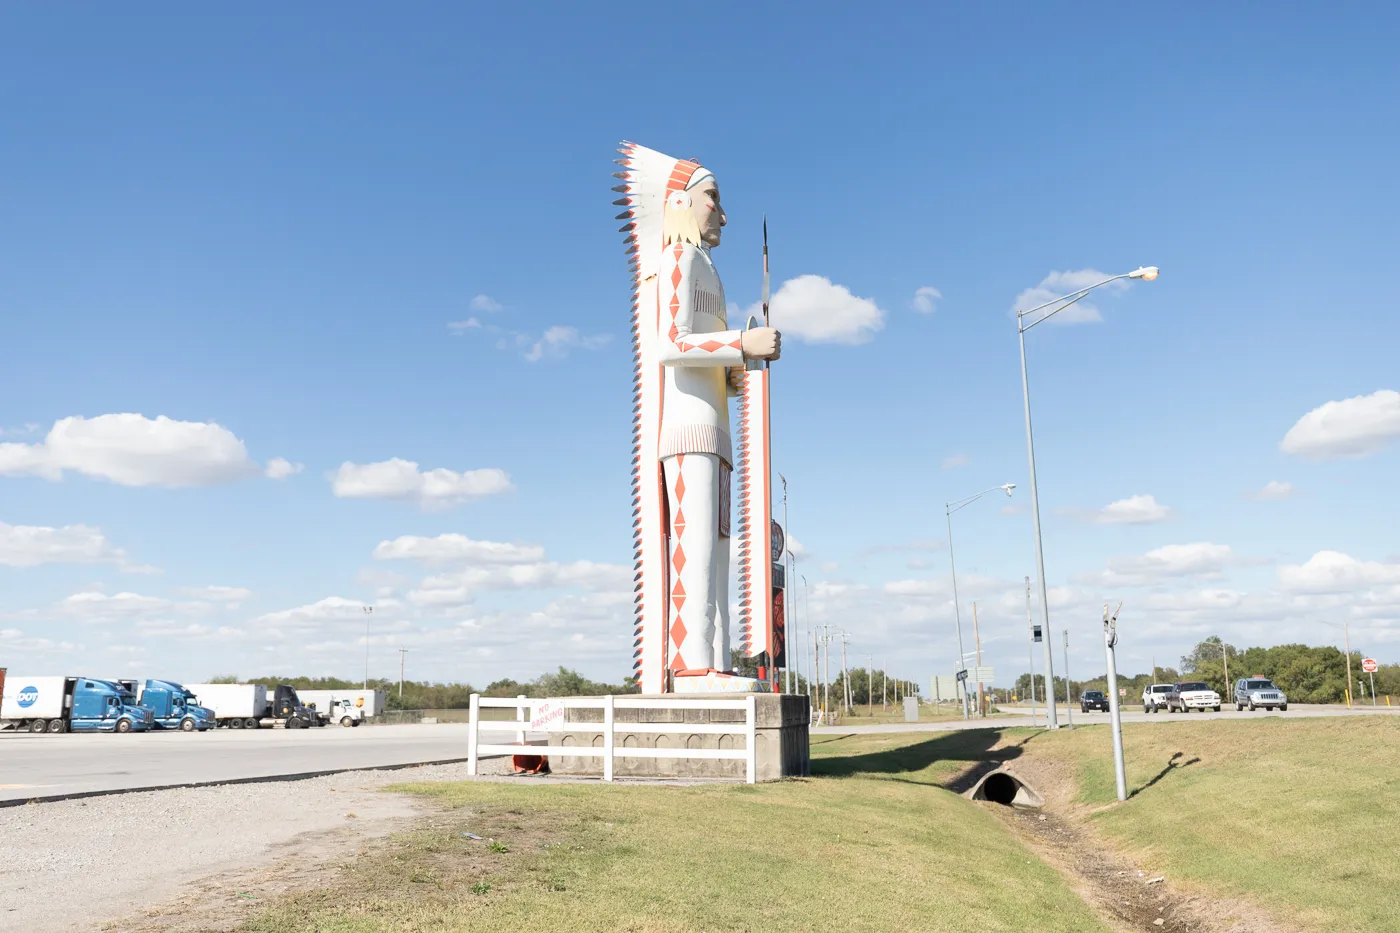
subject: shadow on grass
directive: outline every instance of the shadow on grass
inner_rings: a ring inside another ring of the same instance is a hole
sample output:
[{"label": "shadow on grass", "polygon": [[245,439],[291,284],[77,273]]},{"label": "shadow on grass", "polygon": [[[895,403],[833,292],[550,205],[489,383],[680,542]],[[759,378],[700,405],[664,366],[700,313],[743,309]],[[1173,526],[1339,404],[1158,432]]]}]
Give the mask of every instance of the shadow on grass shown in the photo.
[{"label": "shadow on grass", "polygon": [[[843,756],[814,757],[811,762],[812,776],[839,777],[860,774],[908,775],[924,771],[940,763],[956,765],[970,763],[971,767],[958,768],[954,776],[937,775],[926,781],[912,781],[907,778],[891,777],[904,782],[939,786],[960,793],[972,787],[983,775],[1020,756],[1024,745],[1040,733],[1029,736],[1017,743],[997,748],[1003,733],[997,729],[979,729],[945,733],[927,740],[893,748]],[[840,736],[814,745],[834,745],[850,737]]]},{"label": "shadow on grass", "polygon": [[1135,797],[1144,791],[1152,787],[1173,771],[1199,763],[1201,759],[1198,757],[1194,757],[1184,762],[1177,761],[1184,756],[1182,752],[1176,752],[1171,757],[1164,768],[1149,780],[1139,787],[1132,790],[1129,794],[1129,799]]}]

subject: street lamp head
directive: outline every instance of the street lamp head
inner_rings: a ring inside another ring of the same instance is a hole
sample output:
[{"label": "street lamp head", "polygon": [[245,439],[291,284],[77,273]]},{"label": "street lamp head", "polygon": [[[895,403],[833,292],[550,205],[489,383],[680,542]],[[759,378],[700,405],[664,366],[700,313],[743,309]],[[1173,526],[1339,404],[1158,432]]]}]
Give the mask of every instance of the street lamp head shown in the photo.
[{"label": "street lamp head", "polygon": [[1010,497],[1013,489],[1016,488],[1016,484],[1012,483],[1008,483],[1006,484],[1002,484],[1000,488],[1004,490],[1007,496]]},{"label": "street lamp head", "polygon": [[1159,276],[1159,271],[1158,267],[1152,266],[1150,267],[1140,267],[1127,275],[1129,278],[1147,281],[1155,280]]}]

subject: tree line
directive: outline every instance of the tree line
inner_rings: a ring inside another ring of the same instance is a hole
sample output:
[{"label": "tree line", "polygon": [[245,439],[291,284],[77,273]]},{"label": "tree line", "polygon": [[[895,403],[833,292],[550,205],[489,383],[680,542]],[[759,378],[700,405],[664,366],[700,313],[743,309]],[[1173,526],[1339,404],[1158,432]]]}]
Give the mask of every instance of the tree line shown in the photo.
[{"label": "tree line", "polygon": [[[508,678],[497,680],[480,690],[468,683],[452,683],[404,680],[402,698],[399,694],[399,681],[372,677],[368,683],[369,689],[382,690],[386,696],[386,708],[390,710],[464,709],[469,706],[472,692],[492,697],[513,697],[523,694],[532,698],[567,696],[597,696],[626,694],[638,692],[635,682],[629,681],[619,684],[609,684],[590,680],[577,672],[561,666],[557,672],[542,674],[530,681],[521,682]],[[242,679],[234,675],[226,675],[212,679],[211,683],[256,683],[268,685],[285,684],[299,690],[360,690],[364,681],[339,678],[275,675]]]},{"label": "tree line", "polygon": [[[1268,678],[1284,691],[1291,703],[1344,703],[1347,686],[1347,655],[1336,647],[1295,644],[1239,649],[1214,635],[1199,642],[1175,667],[1158,667],[1155,672],[1118,676],[1118,687],[1126,691],[1125,703],[1137,703],[1145,687],[1152,683],[1172,683],[1184,680],[1202,681],[1229,701],[1235,680],[1255,676]],[[1400,697],[1400,664],[1381,664],[1374,676],[1376,693],[1383,703],[1386,696]],[[1351,652],[1352,702],[1369,701],[1371,678],[1361,670],[1362,653]],[[1071,680],[1072,697],[1076,702],[1085,690],[1107,691],[1106,673],[1087,680]],[[1029,698],[1029,674],[1021,673],[1014,688],[1018,697]],[[1065,699],[1064,678],[1054,677],[1057,699]],[[1043,701],[1044,675],[1036,675],[1036,699]],[[1228,657],[1229,681],[1224,675]]]}]

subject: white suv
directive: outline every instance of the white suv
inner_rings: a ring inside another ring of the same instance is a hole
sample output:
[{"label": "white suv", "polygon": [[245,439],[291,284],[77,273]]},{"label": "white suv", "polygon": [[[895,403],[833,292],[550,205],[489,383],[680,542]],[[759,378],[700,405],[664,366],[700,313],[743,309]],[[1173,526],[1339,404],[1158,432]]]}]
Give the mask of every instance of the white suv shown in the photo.
[{"label": "white suv", "polygon": [[1143,713],[1156,713],[1163,709],[1168,709],[1168,695],[1172,692],[1173,684],[1152,684],[1145,687],[1142,696]]}]

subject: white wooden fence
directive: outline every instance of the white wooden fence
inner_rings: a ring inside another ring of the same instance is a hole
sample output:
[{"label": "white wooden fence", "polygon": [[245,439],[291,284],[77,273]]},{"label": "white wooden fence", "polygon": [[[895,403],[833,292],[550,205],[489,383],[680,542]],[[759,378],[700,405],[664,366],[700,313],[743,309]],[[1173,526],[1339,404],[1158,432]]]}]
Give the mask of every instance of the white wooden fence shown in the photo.
[{"label": "white wooden fence", "polygon": [[[527,755],[601,757],[603,761],[603,780],[614,780],[614,759],[620,758],[687,759],[743,759],[746,763],[746,782],[756,783],[756,698],[751,695],[738,699],[649,699],[612,695],[593,698],[533,699],[522,696],[514,698],[491,698],[472,693],[470,701],[468,744],[468,774],[476,775],[479,755]],[[623,722],[619,727],[625,733],[744,735],[745,743],[741,749],[717,749],[619,747],[615,741],[617,709],[674,710],[744,710],[744,722],[726,723],[671,723]],[[603,722],[565,722],[554,731],[585,733],[602,733],[603,746],[526,745],[526,731],[531,715],[527,712],[543,702],[564,703],[566,721],[568,709],[602,709]],[[483,726],[492,731],[515,729],[515,744],[485,744],[480,742],[480,732]],[[517,722],[480,720],[480,710],[484,708],[515,708]]]}]

